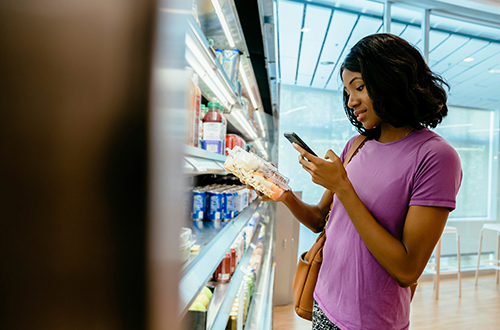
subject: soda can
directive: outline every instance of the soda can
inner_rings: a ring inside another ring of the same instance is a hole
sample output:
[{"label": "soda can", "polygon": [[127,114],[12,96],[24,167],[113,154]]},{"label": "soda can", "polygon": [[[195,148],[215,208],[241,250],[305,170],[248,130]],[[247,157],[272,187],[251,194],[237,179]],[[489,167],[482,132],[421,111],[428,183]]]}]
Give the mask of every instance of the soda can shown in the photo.
[{"label": "soda can", "polygon": [[246,208],[249,204],[249,190],[248,188],[244,188],[242,189],[243,195],[243,208]]},{"label": "soda can", "polygon": [[[226,149],[232,150],[235,147],[236,143],[236,136],[231,134],[227,134],[226,137]],[[226,150],[225,153],[226,157],[228,154],[228,150]]]},{"label": "soda can", "polygon": [[243,194],[241,188],[240,188],[235,189],[235,190],[237,194],[235,208],[236,206],[236,212],[237,214],[242,213],[240,212],[244,209],[243,202],[244,201]]},{"label": "soda can", "polygon": [[218,220],[222,220],[224,207],[224,193],[219,190],[209,190],[207,197],[207,207],[208,219],[214,221]]},{"label": "soda can", "polygon": [[194,220],[203,220],[205,216],[205,200],[206,202],[205,192],[197,189],[193,190],[192,199],[191,218]]},{"label": "soda can", "polygon": [[236,205],[237,193],[233,190],[235,189],[229,189],[224,191],[224,220],[229,220],[233,219],[236,215],[237,212],[235,203]]}]

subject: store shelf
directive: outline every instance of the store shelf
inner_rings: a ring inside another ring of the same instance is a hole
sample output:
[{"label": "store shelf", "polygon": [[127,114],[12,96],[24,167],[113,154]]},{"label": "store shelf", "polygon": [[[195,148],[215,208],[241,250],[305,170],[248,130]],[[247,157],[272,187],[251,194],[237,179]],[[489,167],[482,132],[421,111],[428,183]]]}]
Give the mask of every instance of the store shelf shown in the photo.
[{"label": "store shelf", "polygon": [[203,174],[219,174],[223,175],[228,173],[223,166],[226,156],[218,154],[199,148],[187,145],[186,144],[184,152],[184,166],[183,170],[184,174],[200,175]]},{"label": "store shelf", "polygon": [[224,289],[219,291],[224,293],[223,299],[218,299],[218,305],[212,303],[212,308],[214,308],[212,315],[215,317],[213,321],[209,319],[207,326],[207,330],[222,330],[226,329],[231,308],[238,293],[243,278],[246,272],[250,259],[258,241],[259,234],[262,227],[260,223],[258,223],[251,242],[239,264],[229,283],[224,285]]},{"label": "store shelf", "polygon": [[[191,16],[188,21],[189,25],[186,40],[187,44],[186,53],[186,58],[188,63],[200,77],[200,88],[204,96],[210,101],[218,102],[224,105],[226,119],[234,126],[247,141],[252,141],[259,138],[258,132],[252,121],[245,114],[233,84],[229,80],[224,70],[209,47],[206,36],[196,22]],[[243,58],[242,63],[245,73],[252,72],[249,60],[248,58]]]},{"label": "store shelf", "polygon": [[[239,20],[234,0],[218,0],[236,45],[223,44],[225,37],[219,22],[221,9],[217,9],[218,16],[209,0],[204,0],[197,5],[202,28],[198,24],[193,17],[189,17],[186,38],[186,60],[199,77],[199,86],[204,97],[209,101],[222,103],[224,110],[224,114],[232,133],[238,132],[247,142],[251,142],[259,155],[267,155],[263,139],[266,133],[261,117],[257,116],[254,122],[249,117],[238,95],[238,84],[233,84],[229,79],[221,64],[216,60],[214,52],[209,46],[207,36],[215,40],[217,48],[226,49],[238,48],[244,53],[240,58],[240,75],[244,75],[245,79],[241,81],[242,94],[250,100],[255,109],[263,109],[258,87]],[[257,199],[230,222],[193,221],[190,226],[196,238],[196,243],[200,248],[197,255],[191,255],[183,267],[179,284],[179,317],[183,319],[189,307],[205,285],[238,235],[256,213],[264,213],[269,209]],[[229,283],[210,282],[216,289],[207,314],[207,330],[225,329],[231,308],[241,284],[244,274],[257,243],[260,230],[264,228],[258,221],[253,238]],[[223,167],[226,157],[190,146],[185,146],[183,174],[188,175],[215,174],[220,175],[228,174]],[[267,275],[270,267],[264,267]],[[270,229],[266,224],[266,232]],[[268,251],[273,250],[268,245]],[[191,181],[196,182],[197,177]],[[269,253],[266,249],[265,256]],[[206,24],[208,19],[210,24]]]},{"label": "store shelf", "polygon": [[[275,237],[274,233],[275,221],[266,221],[266,230],[263,242],[263,248],[265,252],[262,259],[261,266],[255,285],[255,289],[246,321],[244,330],[271,329],[272,327],[272,317],[273,295],[274,273],[275,268],[274,257]],[[268,208],[265,213],[270,211]]]},{"label": "store shelf", "polygon": [[199,148],[188,145],[186,145],[184,151],[184,155],[203,159],[218,161],[224,163],[225,159],[226,161],[226,156],[218,154]]},{"label": "store shelf", "polygon": [[197,256],[187,263],[182,271],[182,278],[179,283],[180,299],[179,307],[180,317],[184,316],[188,308],[201,290],[206,284],[211,276],[238,235],[259,208],[260,202],[258,199],[253,202],[239,215],[231,221],[226,223],[220,222],[213,224],[208,224],[208,222],[203,222],[203,226],[200,230],[199,224],[193,223],[193,232],[197,237],[197,242],[200,246],[200,250]]}]

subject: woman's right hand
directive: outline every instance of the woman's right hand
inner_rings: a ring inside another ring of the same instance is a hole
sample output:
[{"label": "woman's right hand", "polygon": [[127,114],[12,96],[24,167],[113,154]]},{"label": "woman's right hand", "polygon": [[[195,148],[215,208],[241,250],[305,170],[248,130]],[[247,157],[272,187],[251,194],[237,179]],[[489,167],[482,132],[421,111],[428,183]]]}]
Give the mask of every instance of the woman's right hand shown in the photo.
[{"label": "woman's right hand", "polygon": [[272,199],[257,190],[256,190],[251,186],[248,184],[246,184],[246,187],[249,189],[256,191],[258,198],[263,202],[272,201]]},{"label": "woman's right hand", "polygon": [[280,197],[276,200],[274,200],[270,198],[264,194],[255,189],[251,186],[242,180],[240,179],[241,182],[246,185],[246,188],[256,191],[258,197],[262,202],[273,201],[277,202],[284,201],[286,196],[286,194],[290,191],[284,191]]}]

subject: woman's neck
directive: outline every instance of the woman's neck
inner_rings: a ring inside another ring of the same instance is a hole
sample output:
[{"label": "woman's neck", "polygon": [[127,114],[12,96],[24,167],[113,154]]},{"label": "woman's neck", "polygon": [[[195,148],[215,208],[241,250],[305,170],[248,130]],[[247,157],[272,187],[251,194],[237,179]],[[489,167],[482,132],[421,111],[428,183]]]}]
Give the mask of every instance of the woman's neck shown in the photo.
[{"label": "woman's neck", "polygon": [[410,134],[413,130],[413,128],[409,126],[406,126],[398,128],[388,124],[381,124],[381,133],[379,139],[378,137],[378,142],[383,143],[387,143],[396,141],[405,137]]}]

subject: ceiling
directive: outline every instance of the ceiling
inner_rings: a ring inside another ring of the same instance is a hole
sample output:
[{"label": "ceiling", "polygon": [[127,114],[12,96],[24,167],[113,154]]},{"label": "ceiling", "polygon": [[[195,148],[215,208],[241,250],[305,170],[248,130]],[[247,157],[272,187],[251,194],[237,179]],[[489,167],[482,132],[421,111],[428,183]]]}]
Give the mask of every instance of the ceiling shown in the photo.
[{"label": "ceiling", "polygon": [[[444,77],[451,87],[449,95],[449,105],[485,109],[500,109],[500,7],[492,6],[486,1],[473,2],[464,0],[456,0],[452,6],[445,1],[414,1],[405,0],[392,4],[390,32],[403,37],[419,49],[423,47],[421,29],[422,7],[431,8],[429,47],[429,64],[432,70]],[[319,1],[279,0],[278,5],[278,40],[279,72],[281,84],[334,91],[339,91],[343,88],[339,76],[339,67],[349,50],[358,40],[367,35],[384,31],[383,26],[384,3],[378,1],[358,0]],[[466,23],[464,16],[468,16]]]}]

